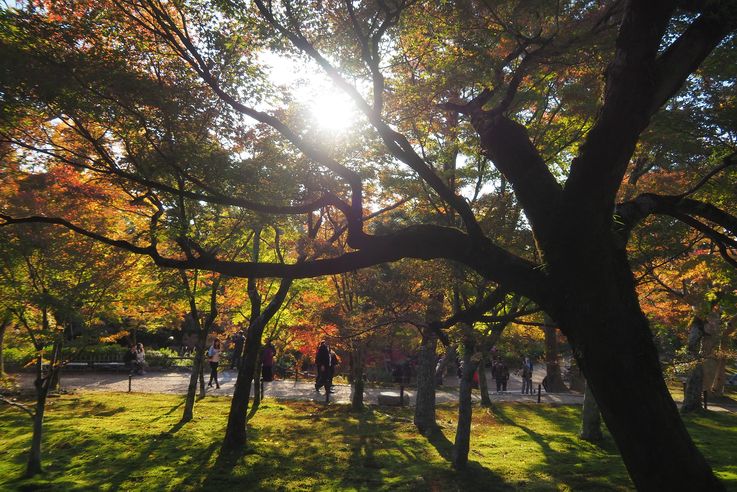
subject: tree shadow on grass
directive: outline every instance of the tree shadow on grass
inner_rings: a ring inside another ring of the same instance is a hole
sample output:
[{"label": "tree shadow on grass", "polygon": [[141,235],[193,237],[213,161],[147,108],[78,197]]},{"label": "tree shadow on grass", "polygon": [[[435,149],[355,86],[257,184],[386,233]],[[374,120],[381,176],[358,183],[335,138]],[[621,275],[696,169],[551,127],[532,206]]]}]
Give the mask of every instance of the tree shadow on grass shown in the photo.
[{"label": "tree shadow on grass", "polygon": [[[502,423],[519,429],[538,445],[544,456],[543,461],[531,467],[530,472],[553,476],[556,482],[566,484],[573,490],[598,490],[621,489],[616,482],[626,483],[626,473],[622,476],[606,476],[607,471],[611,474],[613,462],[619,463],[623,472],[625,470],[618,452],[610,438],[595,444],[578,438],[578,420],[549,413],[541,416],[550,424],[556,427],[555,431],[546,435],[536,431],[512,418],[507,408],[503,405],[494,405],[493,415]],[[529,407],[529,411],[538,416],[545,408]],[[518,405],[517,415],[524,406]],[[614,478],[616,483],[609,482],[609,478]],[[555,449],[551,444],[555,444]]]},{"label": "tree shadow on grass", "polygon": [[[54,483],[54,490],[89,489],[98,489],[103,485],[109,491],[126,490],[139,487],[145,483],[150,490],[161,489],[182,480],[198,480],[219,445],[219,441],[200,447],[192,443],[192,436],[174,437],[179,427],[175,426],[168,431],[157,433],[142,433],[139,428],[131,427],[130,431],[113,431],[93,422],[100,422],[86,418],[81,419],[78,428],[73,425],[55,423],[52,417],[45,426],[43,462],[45,473],[32,479],[12,479],[2,485],[12,489],[45,490],[49,483]],[[119,408],[91,402],[82,401],[73,403],[78,415],[113,415],[119,412]],[[25,450],[14,457],[16,462],[25,462],[27,455]]]},{"label": "tree shadow on grass", "polygon": [[440,489],[457,488],[461,490],[514,490],[501,476],[475,462],[469,462],[465,471],[456,471],[429,455],[425,442],[429,443],[448,464],[452,460],[453,445],[439,429],[423,437],[407,419],[393,419],[391,415],[378,414],[369,408],[352,419],[342,419],[340,432],[344,442],[350,449],[349,466],[338,488],[421,489]]}]

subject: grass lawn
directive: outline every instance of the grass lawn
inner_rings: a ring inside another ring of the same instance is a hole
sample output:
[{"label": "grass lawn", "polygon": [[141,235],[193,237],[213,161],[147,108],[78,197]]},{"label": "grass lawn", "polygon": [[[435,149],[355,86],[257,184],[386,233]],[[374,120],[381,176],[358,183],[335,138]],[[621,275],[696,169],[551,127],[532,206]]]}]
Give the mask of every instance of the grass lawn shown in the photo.
[{"label": "grass lawn", "polygon": [[[241,456],[220,456],[219,448],[229,404],[228,398],[210,397],[197,403],[195,420],[183,426],[178,424],[182,408],[182,397],[175,395],[83,393],[51,399],[45,424],[44,451],[45,475],[32,480],[21,480],[31,435],[30,420],[23,412],[0,405],[0,490],[440,490],[629,490],[633,488],[609,435],[601,448],[576,439],[580,408],[522,404],[498,404],[493,411],[475,407],[469,468],[466,472],[456,473],[449,467],[455,424],[455,407],[441,406],[437,414],[444,432],[429,439],[415,433],[409,409],[371,410],[352,415],[346,406],[264,401],[249,424],[249,446]],[[728,488],[737,491],[737,415],[708,413],[687,420],[692,435]]]}]

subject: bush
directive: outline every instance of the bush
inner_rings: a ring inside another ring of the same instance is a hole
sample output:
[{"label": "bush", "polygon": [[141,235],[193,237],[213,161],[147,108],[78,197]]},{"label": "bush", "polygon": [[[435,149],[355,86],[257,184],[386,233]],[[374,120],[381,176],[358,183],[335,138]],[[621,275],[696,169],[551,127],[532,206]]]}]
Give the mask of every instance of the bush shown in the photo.
[{"label": "bush", "polygon": [[18,370],[32,361],[36,354],[35,349],[31,346],[27,346],[23,347],[5,347],[3,353],[6,369],[13,370]]}]

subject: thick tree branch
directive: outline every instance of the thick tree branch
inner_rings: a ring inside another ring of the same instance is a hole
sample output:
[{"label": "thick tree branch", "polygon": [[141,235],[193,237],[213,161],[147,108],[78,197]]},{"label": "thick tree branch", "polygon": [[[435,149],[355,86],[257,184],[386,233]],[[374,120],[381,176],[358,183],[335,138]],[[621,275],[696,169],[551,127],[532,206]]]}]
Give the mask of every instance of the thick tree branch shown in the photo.
[{"label": "thick tree branch", "polygon": [[465,264],[490,280],[505,285],[508,289],[542,304],[547,301],[546,277],[535,264],[512,254],[489,241],[474,239],[457,229],[431,225],[412,226],[385,236],[366,236],[363,249],[327,259],[311,260],[292,264],[230,261],[217,259],[211,255],[183,259],[162,257],[152,246],[141,247],[127,241],[109,238],[85,229],[60,218],[34,216],[21,218],[0,215],[0,227],[25,223],[41,223],[61,225],[77,233],[109,245],[151,258],[157,265],[168,268],[202,269],[242,278],[254,277],[303,278],[342,273],[406,258],[427,260],[436,259],[449,259]]},{"label": "thick tree branch", "polygon": [[471,121],[479,135],[484,153],[502,173],[512,186],[519,201],[532,225],[538,239],[545,239],[547,231],[553,226],[552,215],[557,208],[561,195],[561,188],[553,176],[537,150],[532,144],[524,127],[505,116],[491,111],[484,111],[479,108],[471,113]]},{"label": "thick tree branch", "polygon": [[[599,117],[571,166],[571,172],[564,191],[569,208],[565,211],[573,220],[603,223],[610,220],[616,194],[640,133],[646,128],[653,113],[675,93],[693,71],[733,27],[734,19],[703,13],[659,58],[657,53],[675,6],[674,2],[663,0],[633,0],[628,3],[617,41],[614,58],[607,70],[607,81],[603,105]],[[714,2],[729,11],[730,2]]]}]

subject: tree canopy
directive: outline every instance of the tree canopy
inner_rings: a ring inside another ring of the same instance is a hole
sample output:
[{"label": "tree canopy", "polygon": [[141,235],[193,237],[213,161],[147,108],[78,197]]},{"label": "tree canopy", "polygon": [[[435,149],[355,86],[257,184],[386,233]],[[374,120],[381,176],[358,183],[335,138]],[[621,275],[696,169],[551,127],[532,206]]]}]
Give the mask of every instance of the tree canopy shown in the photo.
[{"label": "tree canopy", "polygon": [[[292,1],[119,0],[85,1],[33,1],[0,13],[0,72],[2,177],[22,180],[62,172],[128,194],[127,204],[96,196],[100,209],[113,210],[122,227],[112,233],[69,207],[75,198],[49,188],[58,207],[51,211],[2,202],[2,227],[32,222],[60,225],[89,238],[148,257],[162,267],[209,270],[237,277],[310,277],[343,273],[405,258],[450,260],[479,279],[534,301],[556,321],[568,338],[637,487],[655,489],[721,487],[687,434],[664,384],[650,327],[640,307],[627,248],[633,235],[660,217],[698,232],[730,267],[736,266],[734,79],[737,8],[734,1],[365,1]],[[185,211],[201,207],[218,217],[220,232],[269,224],[283,231],[291,251],[275,247],[256,261],[230,257],[205,235],[192,235]],[[313,117],[321,110],[303,99],[305,86],[314,81],[326,92],[341,92],[360,118],[341,130],[322,128]],[[683,246],[684,238],[664,230],[661,237]],[[292,71],[292,76],[277,82],[278,65]]]}]

